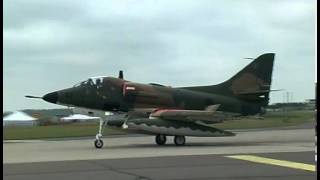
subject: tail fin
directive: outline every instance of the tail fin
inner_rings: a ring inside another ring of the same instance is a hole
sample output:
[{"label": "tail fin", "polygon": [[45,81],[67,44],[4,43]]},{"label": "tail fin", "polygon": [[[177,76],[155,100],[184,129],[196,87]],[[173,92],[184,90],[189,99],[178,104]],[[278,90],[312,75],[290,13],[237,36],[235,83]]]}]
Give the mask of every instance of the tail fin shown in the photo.
[{"label": "tail fin", "polygon": [[264,54],[260,56],[231,78],[227,81],[222,84],[227,87],[233,95],[237,96],[242,99],[248,101],[256,102],[260,102],[262,106],[267,106],[269,101],[269,96],[272,78],[272,74],[275,54],[273,53],[267,53],[269,54]]},{"label": "tail fin", "polygon": [[256,103],[262,106],[267,106],[269,101],[269,96],[271,84],[273,67],[275,54],[273,53],[268,53],[262,55],[257,58],[236,74],[228,80],[220,84],[210,86],[192,87],[188,87],[187,89],[204,92],[221,94],[231,96],[235,96],[245,101]]}]

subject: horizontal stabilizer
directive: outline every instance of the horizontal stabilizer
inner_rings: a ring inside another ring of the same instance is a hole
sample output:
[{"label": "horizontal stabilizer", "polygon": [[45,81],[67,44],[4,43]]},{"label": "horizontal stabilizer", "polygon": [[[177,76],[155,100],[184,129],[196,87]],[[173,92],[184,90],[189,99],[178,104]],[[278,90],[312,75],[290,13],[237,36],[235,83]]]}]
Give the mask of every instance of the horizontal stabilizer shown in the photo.
[{"label": "horizontal stabilizer", "polygon": [[206,108],[205,111],[210,111],[214,112],[219,108],[220,104],[216,104],[218,105],[211,105]]},{"label": "horizontal stabilizer", "polygon": [[248,92],[245,91],[237,93],[237,94],[244,95],[248,95],[246,94],[250,95],[252,94],[253,95],[258,94],[262,94],[269,93],[275,91],[281,91],[284,89],[279,89],[275,90],[265,90],[251,91],[246,91]]}]

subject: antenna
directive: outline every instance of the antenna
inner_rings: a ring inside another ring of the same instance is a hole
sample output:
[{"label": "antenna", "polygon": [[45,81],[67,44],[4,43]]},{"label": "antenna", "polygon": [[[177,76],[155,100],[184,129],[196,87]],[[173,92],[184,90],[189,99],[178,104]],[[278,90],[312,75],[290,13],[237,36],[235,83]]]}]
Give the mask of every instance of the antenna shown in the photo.
[{"label": "antenna", "polygon": [[121,69],[119,72],[119,76],[118,77],[119,79],[123,79],[123,71]]}]

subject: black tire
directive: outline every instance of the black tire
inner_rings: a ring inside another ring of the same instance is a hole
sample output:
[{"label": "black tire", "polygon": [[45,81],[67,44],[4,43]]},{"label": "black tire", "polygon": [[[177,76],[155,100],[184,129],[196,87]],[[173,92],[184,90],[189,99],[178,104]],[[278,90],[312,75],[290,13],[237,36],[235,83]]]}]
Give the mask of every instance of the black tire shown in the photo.
[{"label": "black tire", "polygon": [[175,136],[174,138],[174,142],[176,146],[181,146],[185,145],[186,139],[185,141],[185,136]]},{"label": "black tire", "polygon": [[94,142],[95,147],[98,149],[102,148],[104,144],[102,140],[100,139],[96,139]]},{"label": "black tire", "polygon": [[158,145],[164,145],[166,143],[166,139],[167,140],[165,135],[158,134],[158,136],[157,134],[155,140],[157,144]]}]

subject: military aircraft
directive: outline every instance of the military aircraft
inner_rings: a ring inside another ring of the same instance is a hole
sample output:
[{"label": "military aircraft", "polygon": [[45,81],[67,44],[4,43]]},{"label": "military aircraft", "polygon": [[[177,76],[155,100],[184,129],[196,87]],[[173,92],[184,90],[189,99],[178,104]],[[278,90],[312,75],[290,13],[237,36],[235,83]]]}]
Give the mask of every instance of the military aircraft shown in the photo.
[{"label": "military aircraft", "polygon": [[[220,123],[235,116],[247,116],[265,113],[265,108],[268,104],[271,84],[275,53],[266,53],[253,60],[252,62],[228,80],[216,85],[185,87],[171,87],[153,83],[145,84],[131,82],[123,78],[123,73],[121,70],[118,77],[93,77],[79,83],[69,88],[49,93],[41,97],[25,96],[31,98],[40,98],[51,103],[84,109],[88,115],[101,117],[99,131],[94,142],[95,147],[99,148],[103,147],[102,134],[105,126],[114,127],[133,132],[155,135],[155,140],[158,145],[164,145],[166,142],[166,136],[174,136],[174,145],[181,146],[186,143],[185,136],[209,137],[234,136],[234,133],[209,126],[211,124]],[[114,116],[109,116],[111,111]],[[210,75],[215,76],[214,71]]]}]

